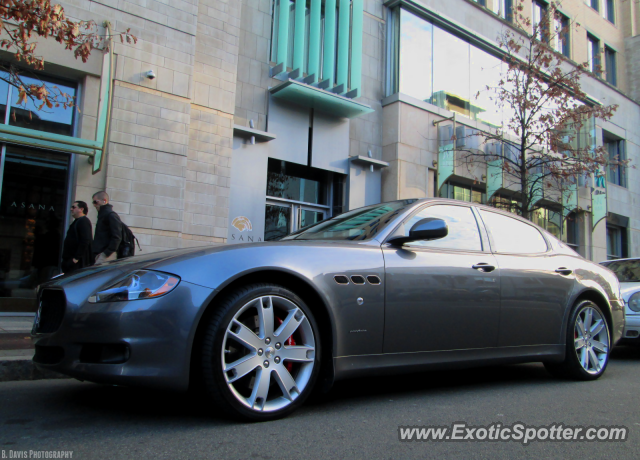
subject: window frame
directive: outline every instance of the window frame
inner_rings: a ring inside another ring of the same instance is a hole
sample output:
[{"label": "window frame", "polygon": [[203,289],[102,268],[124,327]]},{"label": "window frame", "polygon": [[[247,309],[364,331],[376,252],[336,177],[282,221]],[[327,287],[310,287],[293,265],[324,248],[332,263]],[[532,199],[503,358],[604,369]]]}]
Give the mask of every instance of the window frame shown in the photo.
[{"label": "window frame", "polygon": [[605,0],[604,16],[606,20],[615,25],[616,23],[616,19],[615,6],[616,8],[615,0]]},{"label": "window frame", "polygon": [[[571,28],[570,17],[559,11],[557,11],[554,20],[554,47],[555,51],[570,59],[571,57]],[[560,26],[560,31],[556,31],[558,22]]]},{"label": "window frame", "polygon": [[[628,188],[626,177],[626,168],[622,165],[609,165],[607,168],[607,182],[621,187]],[[607,150],[610,161],[612,152],[608,145],[617,144],[617,148],[619,160],[626,161],[626,147],[624,139],[620,139],[603,131],[603,145]],[[615,177],[618,180],[614,180],[613,174],[614,170],[615,167]]]},{"label": "window frame", "polygon": [[[604,46],[605,76],[605,80],[610,84],[617,87],[617,52],[612,48],[606,45]],[[612,61],[612,65],[610,70],[610,61]]]},{"label": "window frame", "polygon": [[589,71],[595,75],[601,78],[602,74],[602,66],[601,62],[600,53],[601,43],[599,38],[591,33],[587,32],[588,51],[588,55]]},{"label": "window frame", "polygon": [[[613,260],[628,258],[628,228],[611,224],[607,222],[606,226],[607,260]],[[610,236],[612,232],[616,232],[615,239],[615,245],[620,247],[611,248],[610,243]],[[612,249],[619,250],[619,254],[613,254]]]},{"label": "window frame", "polygon": [[590,0],[588,4],[592,9],[598,12],[600,12],[600,0]]}]

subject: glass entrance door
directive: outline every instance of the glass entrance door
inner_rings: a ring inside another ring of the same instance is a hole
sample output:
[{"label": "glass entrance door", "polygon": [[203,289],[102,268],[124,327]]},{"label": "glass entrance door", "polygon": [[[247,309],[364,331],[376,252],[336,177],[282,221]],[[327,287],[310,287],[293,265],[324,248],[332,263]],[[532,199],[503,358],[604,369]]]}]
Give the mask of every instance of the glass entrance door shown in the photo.
[{"label": "glass entrance door", "polygon": [[35,150],[12,146],[6,146],[2,160],[3,165],[0,198],[0,312],[23,312],[34,311],[35,287],[59,273],[59,268],[65,218],[68,212],[66,201],[69,166],[69,155],[46,151]]}]

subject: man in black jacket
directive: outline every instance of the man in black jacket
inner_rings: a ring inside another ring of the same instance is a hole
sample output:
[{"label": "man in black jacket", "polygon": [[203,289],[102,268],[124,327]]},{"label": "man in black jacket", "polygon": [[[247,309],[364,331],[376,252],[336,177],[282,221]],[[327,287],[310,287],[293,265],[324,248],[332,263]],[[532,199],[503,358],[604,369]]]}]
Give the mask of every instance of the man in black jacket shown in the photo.
[{"label": "man in black jacket", "polygon": [[92,246],[96,265],[111,261],[116,260],[118,248],[122,239],[122,223],[117,213],[113,211],[112,205],[109,202],[109,195],[104,191],[100,191],[93,195],[93,199],[92,203],[98,212],[98,220],[96,224],[94,240]]},{"label": "man in black jacket", "polygon": [[75,201],[71,207],[71,214],[74,219],[68,230],[64,241],[61,266],[64,273],[69,273],[82,268],[92,265],[94,259],[92,251],[92,226],[91,222],[87,216],[88,210],[88,205],[82,201]]}]

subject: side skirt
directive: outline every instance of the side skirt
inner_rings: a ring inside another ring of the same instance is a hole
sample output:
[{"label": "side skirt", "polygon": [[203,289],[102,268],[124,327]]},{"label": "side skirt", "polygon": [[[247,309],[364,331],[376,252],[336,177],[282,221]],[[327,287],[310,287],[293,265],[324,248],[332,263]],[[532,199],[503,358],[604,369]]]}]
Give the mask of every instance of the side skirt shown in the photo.
[{"label": "side skirt", "polygon": [[335,381],[339,380],[367,376],[386,375],[417,372],[440,369],[454,369],[480,367],[488,365],[511,364],[547,361],[563,361],[565,354],[565,345],[539,345],[533,346],[490,348],[480,349],[384,354],[351,356],[338,357],[334,358],[335,372]]}]

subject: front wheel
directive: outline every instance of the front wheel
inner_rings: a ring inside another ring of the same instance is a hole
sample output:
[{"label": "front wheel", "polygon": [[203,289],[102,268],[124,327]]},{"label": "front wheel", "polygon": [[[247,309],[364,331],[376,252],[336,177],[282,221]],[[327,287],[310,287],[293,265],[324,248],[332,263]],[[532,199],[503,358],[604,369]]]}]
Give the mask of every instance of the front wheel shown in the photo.
[{"label": "front wheel", "polygon": [[610,350],[610,335],[606,319],[600,308],[590,300],[583,300],[575,305],[570,316],[566,339],[567,343],[566,354],[564,361],[559,363],[544,363],[547,370],[555,376],[577,380],[595,380],[603,374],[607,366]]},{"label": "front wheel", "polygon": [[247,421],[268,421],[286,416],[300,406],[310,393],[317,377],[320,365],[320,343],[318,329],[311,311],[296,294],[280,286],[267,284],[244,287],[226,299],[213,315],[203,342],[202,357],[202,369],[206,388],[216,402],[231,415]]}]

